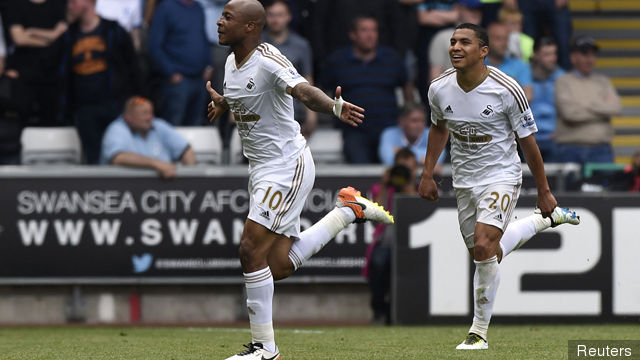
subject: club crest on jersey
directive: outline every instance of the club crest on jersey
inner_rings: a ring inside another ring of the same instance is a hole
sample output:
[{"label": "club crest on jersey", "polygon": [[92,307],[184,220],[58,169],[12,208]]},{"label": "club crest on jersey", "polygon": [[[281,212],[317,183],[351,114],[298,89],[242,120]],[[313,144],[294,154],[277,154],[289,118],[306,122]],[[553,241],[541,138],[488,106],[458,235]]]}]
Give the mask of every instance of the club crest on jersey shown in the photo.
[{"label": "club crest on jersey", "polygon": [[489,118],[494,112],[491,105],[487,105],[485,109],[481,112],[481,116],[484,118]]},{"label": "club crest on jersey", "polygon": [[246,88],[248,91],[252,91],[255,87],[254,79],[253,78],[249,78],[249,82],[247,83]]}]

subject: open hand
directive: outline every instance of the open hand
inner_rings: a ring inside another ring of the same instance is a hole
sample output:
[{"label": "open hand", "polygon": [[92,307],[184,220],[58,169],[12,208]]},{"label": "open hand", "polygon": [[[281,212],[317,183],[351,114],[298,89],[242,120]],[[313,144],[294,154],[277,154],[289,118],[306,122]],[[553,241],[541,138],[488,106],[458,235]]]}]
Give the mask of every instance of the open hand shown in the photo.
[{"label": "open hand", "polygon": [[[364,109],[345,101],[342,106],[342,109],[340,115],[340,120],[354,127],[356,127],[363,122],[364,116]],[[340,99],[341,95],[341,86],[337,86],[335,93],[335,97]]]}]

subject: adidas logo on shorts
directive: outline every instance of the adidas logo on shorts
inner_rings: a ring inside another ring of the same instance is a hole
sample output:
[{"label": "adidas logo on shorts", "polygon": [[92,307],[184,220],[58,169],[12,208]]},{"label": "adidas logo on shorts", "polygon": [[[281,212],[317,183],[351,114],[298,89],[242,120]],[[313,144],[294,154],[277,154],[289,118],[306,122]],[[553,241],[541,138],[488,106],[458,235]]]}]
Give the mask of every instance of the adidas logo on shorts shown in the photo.
[{"label": "adidas logo on shorts", "polygon": [[494,219],[498,221],[503,222],[503,219],[502,214],[499,214],[495,216]]},{"label": "adidas logo on shorts", "polygon": [[444,111],[446,113],[453,114],[453,111],[450,105],[448,105]]},{"label": "adidas logo on shorts", "polygon": [[268,220],[270,219],[270,214],[268,210],[264,210],[266,211],[261,212],[259,215],[263,217]]}]

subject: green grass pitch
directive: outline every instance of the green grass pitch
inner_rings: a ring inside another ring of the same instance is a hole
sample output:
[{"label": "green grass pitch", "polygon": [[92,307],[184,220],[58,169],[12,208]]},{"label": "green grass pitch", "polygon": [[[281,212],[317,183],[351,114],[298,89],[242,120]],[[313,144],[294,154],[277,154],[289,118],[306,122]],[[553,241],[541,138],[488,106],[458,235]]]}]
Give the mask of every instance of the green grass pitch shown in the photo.
[{"label": "green grass pitch", "polygon": [[[489,333],[490,349],[485,351],[456,351],[455,347],[463,338],[469,326],[364,327],[277,327],[276,338],[282,354],[282,360],[345,359],[483,359],[499,360],[504,359],[567,359],[567,340],[640,340],[640,326],[636,324],[614,325],[583,325],[493,325]],[[0,359],[5,360],[152,360],[211,360],[224,359],[242,349],[241,344],[249,342],[250,334],[247,328],[215,327],[99,327],[70,326],[66,327],[0,327]]]}]

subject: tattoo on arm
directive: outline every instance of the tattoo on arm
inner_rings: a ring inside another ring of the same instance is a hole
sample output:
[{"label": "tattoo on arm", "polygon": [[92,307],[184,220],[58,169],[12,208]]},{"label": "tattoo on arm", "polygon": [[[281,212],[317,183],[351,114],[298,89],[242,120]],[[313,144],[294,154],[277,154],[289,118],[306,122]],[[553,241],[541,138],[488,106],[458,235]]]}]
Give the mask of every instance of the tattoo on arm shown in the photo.
[{"label": "tattoo on arm", "polygon": [[291,91],[291,95],[306,105],[311,110],[331,114],[333,113],[333,105],[334,101],[322,91],[319,89],[306,83],[302,83],[295,86]]}]

